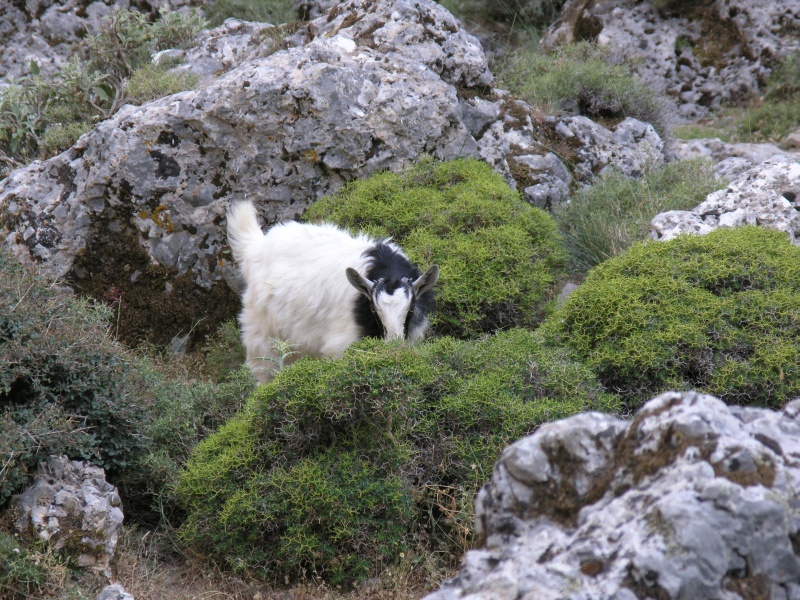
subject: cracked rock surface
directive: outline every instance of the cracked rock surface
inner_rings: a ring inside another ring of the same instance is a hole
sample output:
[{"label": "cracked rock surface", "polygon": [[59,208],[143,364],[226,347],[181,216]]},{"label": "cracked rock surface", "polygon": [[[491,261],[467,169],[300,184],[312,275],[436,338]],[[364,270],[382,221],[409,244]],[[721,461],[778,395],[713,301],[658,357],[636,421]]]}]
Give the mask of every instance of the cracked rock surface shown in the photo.
[{"label": "cracked rock surface", "polygon": [[714,397],[691,392],[669,392],[650,401],[628,422],[604,414],[586,413],[542,426],[537,432],[509,446],[497,461],[491,481],[480,491],[476,503],[476,524],[484,546],[468,552],[457,576],[425,600],[529,600],[609,598],[631,600],[638,598],[800,598],[800,561],[795,551],[800,531],[800,461],[800,400],[789,403],[783,411],[729,406]]},{"label": "cracked rock surface", "polygon": [[658,240],[669,240],[682,233],[705,234],[719,227],[731,227],[745,225],[758,225],[787,232],[793,244],[800,245],[800,162],[786,156],[775,156],[740,174],[741,166],[728,162],[733,174],[740,173],[727,187],[709,194],[705,201],[690,211],[670,211],[657,215],[651,222],[651,238]]}]

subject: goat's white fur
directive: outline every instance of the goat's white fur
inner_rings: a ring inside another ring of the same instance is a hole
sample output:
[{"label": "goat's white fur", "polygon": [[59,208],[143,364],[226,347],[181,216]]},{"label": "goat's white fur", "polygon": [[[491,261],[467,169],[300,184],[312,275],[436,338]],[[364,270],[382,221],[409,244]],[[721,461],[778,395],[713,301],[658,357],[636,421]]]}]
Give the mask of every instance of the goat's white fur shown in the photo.
[{"label": "goat's white fur", "polygon": [[[367,259],[362,256],[376,242],[364,234],[353,236],[331,224],[315,225],[287,222],[273,226],[265,235],[260,229],[255,208],[251,202],[239,202],[232,205],[227,214],[228,239],[246,284],[240,321],[243,342],[247,353],[246,363],[255,377],[264,384],[273,378],[277,358],[272,340],[289,341],[297,353],[292,359],[307,355],[337,357],[362,336],[353,316],[353,306],[359,293],[345,275],[346,269],[352,266],[363,279],[367,269]],[[400,297],[388,303],[389,310],[400,313]],[[404,296],[402,288],[395,293]],[[404,300],[407,313],[409,300]]]}]

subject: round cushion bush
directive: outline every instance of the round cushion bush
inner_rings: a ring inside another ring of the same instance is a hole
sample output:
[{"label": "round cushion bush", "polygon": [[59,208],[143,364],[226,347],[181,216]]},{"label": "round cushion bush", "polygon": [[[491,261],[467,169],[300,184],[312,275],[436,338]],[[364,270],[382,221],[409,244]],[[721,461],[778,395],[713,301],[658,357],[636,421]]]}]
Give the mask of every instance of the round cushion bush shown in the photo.
[{"label": "round cushion bush", "polygon": [[471,543],[473,495],[487,479],[502,448],[543,423],[588,409],[616,410],[616,397],[604,394],[588,368],[572,360],[569,350],[547,348],[533,331],[516,329],[469,342],[445,338],[412,346],[367,338],[350,347],[341,359],[304,358],[279,373],[273,382],[259,388],[238,415],[198,446],[180,477],[177,491],[189,515],[181,531],[184,540],[235,568],[278,582],[315,576],[339,585],[377,574],[400,559],[403,552],[409,556],[459,556]]},{"label": "round cushion bush", "polygon": [[436,308],[431,320],[434,334],[467,337],[517,326],[532,326],[540,322],[566,266],[566,254],[554,220],[547,213],[524,202],[489,165],[471,158],[439,163],[427,157],[405,173],[380,173],[365,180],[352,182],[335,195],[322,199],[310,207],[303,216],[303,220],[333,222],[352,231],[362,231],[382,237],[392,237],[424,271],[431,262],[441,266]]},{"label": "round cushion bush", "polygon": [[565,305],[543,325],[550,343],[568,346],[593,369],[606,389],[620,393],[632,409],[661,391],[694,389],[716,395],[729,403],[754,404],[778,408],[800,392],[800,248],[790,244],[785,233],[753,227],[729,229],[721,228],[705,236],[682,236],[667,242],[650,242],[635,246],[626,254],[608,261],[589,272],[584,284],[571,295]]}]

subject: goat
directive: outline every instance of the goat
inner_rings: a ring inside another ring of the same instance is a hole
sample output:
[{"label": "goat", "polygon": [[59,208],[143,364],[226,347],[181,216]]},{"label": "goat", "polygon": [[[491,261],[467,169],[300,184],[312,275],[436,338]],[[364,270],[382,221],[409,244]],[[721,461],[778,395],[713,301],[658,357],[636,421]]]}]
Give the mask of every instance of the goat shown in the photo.
[{"label": "goat", "polygon": [[317,225],[286,222],[273,226],[265,235],[259,227],[256,210],[251,202],[237,202],[230,207],[227,214],[228,240],[246,284],[242,299],[243,308],[239,318],[249,369],[261,383],[272,380],[278,359],[275,349],[276,340],[288,341],[296,351],[295,359],[301,356],[338,357],[354,342],[366,336],[415,341],[421,339],[429,325],[427,314],[434,301],[433,287],[439,278],[439,267],[434,264],[424,274],[409,260],[398,246],[388,240],[375,240],[363,234],[354,236],[332,224]]}]

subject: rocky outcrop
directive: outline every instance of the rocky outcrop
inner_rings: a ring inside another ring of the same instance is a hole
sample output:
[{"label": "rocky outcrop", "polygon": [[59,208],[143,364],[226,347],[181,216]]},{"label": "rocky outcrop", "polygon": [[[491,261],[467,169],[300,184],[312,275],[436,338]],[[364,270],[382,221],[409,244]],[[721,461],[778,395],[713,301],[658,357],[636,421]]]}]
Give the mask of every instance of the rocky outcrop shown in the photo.
[{"label": "rocky outcrop", "polygon": [[651,222],[651,237],[658,240],[668,240],[682,233],[705,234],[719,227],[732,227],[742,225],[758,225],[787,232],[793,244],[800,245],[800,163],[783,155],[768,160],[746,171],[724,189],[709,194],[705,201],[690,211],[670,211],[657,215]]},{"label": "rocky outcrop", "polygon": [[123,516],[120,497],[115,487],[106,481],[103,469],[82,461],[71,461],[65,457],[51,456],[46,462],[40,463],[36,479],[33,485],[21,494],[12,498],[12,510],[16,515],[16,529],[23,534],[31,534],[42,540],[48,541],[54,550],[62,550],[74,558],[78,567],[93,567],[110,577],[110,563],[114,556]]},{"label": "rocky outcrop", "polygon": [[427,153],[443,160],[466,156],[486,159],[533,203],[546,208],[567,199],[572,181],[583,182],[609,165],[637,173],[645,162],[661,159],[660,140],[648,125],[629,119],[609,131],[581,117],[537,121],[528,105],[491,88],[492,77],[478,42],[441,6],[429,0],[350,0],[287,36],[278,52],[274,27],[233,21],[201,36],[196,48],[178,52],[187,62],[178,69],[195,71],[202,79],[200,87],[138,107],[128,106],[81,138],[70,151],[11,173],[0,185],[0,207],[6,245],[23,261],[37,262],[94,298],[121,298],[121,316],[131,329],[157,343],[168,343],[177,333],[201,336],[238,310],[237,281],[224,236],[224,213],[230,201],[247,198],[256,203],[266,224],[298,217],[308,205],[354,179],[389,169],[400,169]]},{"label": "rocky outcrop", "polygon": [[800,47],[796,33],[800,28],[800,0],[775,1],[771,0],[728,0],[716,2],[660,2],[658,10],[653,3],[634,0],[567,0],[560,17],[550,28],[542,43],[548,48],[585,39],[594,39],[622,53],[640,57],[633,67],[653,88],[666,93],[675,101],[680,116],[687,119],[697,119],[718,108],[720,104],[741,101],[756,95],[779,56],[787,56]]},{"label": "rocky outcrop", "polygon": [[3,40],[13,40],[13,43],[0,45],[0,81],[29,74],[31,61],[36,62],[42,73],[48,75],[55,73],[74,53],[77,45],[85,36],[96,34],[101,21],[116,8],[136,8],[156,15],[160,8],[175,10],[190,4],[191,0],[103,0],[92,2],[69,0],[27,0],[21,3],[10,0],[0,0],[0,34]]},{"label": "rocky outcrop", "polygon": [[670,392],[648,402],[630,422],[595,412],[544,425],[534,434],[507,447],[496,464],[491,481],[480,491],[476,503],[476,526],[484,546],[468,552],[457,576],[425,600],[482,600],[611,598],[621,600],[640,598],[800,598],[800,561],[796,550],[800,527],[797,489],[800,484],[800,399],[779,412],[749,407],[732,407],[706,394]]},{"label": "rocky outcrop", "polygon": [[716,138],[702,138],[690,140],[675,140],[672,145],[672,150],[676,159],[682,160],[705,159],[718,163],[731,158],[743,159],[746,163],[739,162],[739,164],[746,164],[751,167],[759,164],[770,158],[785,155],[795,160],[800,160],[800,151],[792,149],[784,149],[774,144],[768,143],[728,143]]}]

